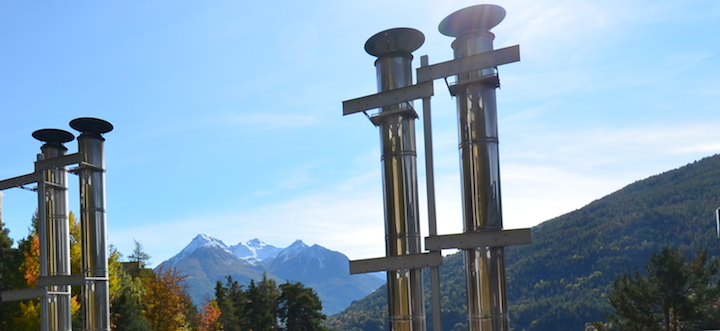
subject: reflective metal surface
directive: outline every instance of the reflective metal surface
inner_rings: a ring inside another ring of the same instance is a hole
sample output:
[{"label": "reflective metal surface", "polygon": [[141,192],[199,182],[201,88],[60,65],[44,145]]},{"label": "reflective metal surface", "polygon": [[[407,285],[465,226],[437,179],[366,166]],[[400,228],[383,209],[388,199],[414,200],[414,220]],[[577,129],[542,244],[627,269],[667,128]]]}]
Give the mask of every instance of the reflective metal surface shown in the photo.
[{"label": "reflective metal surface", "polygon": [[83,156],[83,160],[77,170],[80,181],[80,203],[82,255],[83,271],[87,277],[97,277],[99,280],[87,281],[84,287],[82,305],[85,331],[110,331],[109,308],[109,302],[107,250],[107,228],[105,216],[105,205],[104,140],[100,134],[112,131],[112,125],[104,120],[89,118],[79,118],[70,122],[71,127],[82,132],[78,139],[78,150]]},{"label": "reflective metal surface", "polygon": [[[44,189],[39,191],[39,202],[44,205],[44,217],[37,221],[45,223],[44,236],[39,239],[44,241],[45,248],[44,261],[40,262],[46,266],[40,276],[70,275],[70,241],[68,217],[67,168],[63,166],[45,170],[43,176],[48,185],[43,183]],[[52,292],[66,294],[55,294],[41,300],[42,304],[46,305],[46,316],[47,330],[54,331],[70,331],[72,327],[71,312],[70,286],[51,286],[47,289]],[[33,132],[33,137],[46,143],[41,147],[43,159],[46,160],[66,155],[67,149],[62,144],[73,140],[74,136],[70,133],[62,130],[50,129],[44,129]]]},{"label": "reflective metal surface", "polygon": [[[382,155],[384,206],[386,233],[386,256],[394,256],[421,253],[421,241],[419,219],[415,130],[415,113],[411,110],[412,102],[383,107],[375,124],[379,126]],[[378,57],[375,63],[377,76],[378,88],[380,92],[412,85],[411,53],[422,45],[425,37],[417,30],[404,28],[383,31],[370,38],[364,47],[370,54]],[[425,319],[421,269],[405,269],[387,272],[390,330],[425,330]]]},{"label": "reflective metal surface", "polygon": [[[459,139],[464,227],[464,232],[494,231],[502,228],[496,99],[495,90],[496,86],[479,83],[469,84],[467,82],[479,82],[478,78],[496,75],[496,70],[491,68],[459,75],[457,83],[455,87],[459,122]],[[505,285],[504,247],[482,248],[464,250],[466,267],[468,320],[469,330],[483,330],[504,331],[508,330],[508,322]],[[448,16],[440,25],[440,32],[457,38],[452,44],[456,59],[493,50],[494,35],[489,31],[505,17],[505,11],[500,7],[492,5],[480,5],[463,9]]]}]

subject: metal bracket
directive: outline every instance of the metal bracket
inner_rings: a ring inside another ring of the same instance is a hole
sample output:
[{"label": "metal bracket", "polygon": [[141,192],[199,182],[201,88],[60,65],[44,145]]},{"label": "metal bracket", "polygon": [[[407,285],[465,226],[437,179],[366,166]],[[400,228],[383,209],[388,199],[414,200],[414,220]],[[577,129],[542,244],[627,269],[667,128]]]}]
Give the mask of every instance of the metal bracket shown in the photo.
[{"label": "metal bracket", "polygon": [[498,247],[516,245],[523,245],[531,243],[531,228],[525,228],[523,229],[501,230],[478,232],[471,232],[467,233],[446,235],[425,237],[425,246],[426,250],[435,250],[452,248],[465,249],[470,249],[480,247]]},{"label": "metal bracket", "polygon": [[356,274],[383,271],[391,271],[403,269],[420,269],[428,267],[439,266],[443,263],[441,252],[433,252],[431,253],[424,253],[404,255],[350,261],[350,274]]},{"label": "metal bracket", "polygon": [[89,163],[83,162],[79,162],[77,167],[70,169],[69,172],[76,174],[77,174],[82,170],[89,169],[97,171],[105,172],[105,169],[101,167]]},{"label": "metal bracket", "polygon": [[419,118],[418,114],[412,106],[408,104],[406,108],[399,109],[390,111],[384,111],[377,114],[373,116],[369,116],[370,121],[376,126],[380,126],[383,120],[391,116],[408,115],[414,118]]},{"label": "metal bracket", "polygon": [[476,85],[487,85],[496,88],[500,86],[499,77],[497,74],[493,75],[480,77],[475,78],[464,81],[462,83],[458,83],[451,85],[448,84],[449,91],[452,96],[456,96],[458,91],[463,88]]}]

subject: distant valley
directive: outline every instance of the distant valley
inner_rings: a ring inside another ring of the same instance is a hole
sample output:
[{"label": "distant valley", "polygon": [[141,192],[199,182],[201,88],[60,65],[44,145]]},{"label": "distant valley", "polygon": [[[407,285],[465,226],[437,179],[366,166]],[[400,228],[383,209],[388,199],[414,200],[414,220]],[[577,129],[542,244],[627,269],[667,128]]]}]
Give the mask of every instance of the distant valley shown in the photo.
[{"label": "distant valley", "polygon": [[343,254],[318,245],[308,246],[299,239],[286,248],[279,248],[255,239],[228,247],[222,241],[204,234],[199,234],[179,253],[159,265],[155,269],[176,268],[180,274],[188,275],[185,281],[188,286],[188,291],[195,304],[199,306],[213,298],[217,280],[225,283],[225,277],[229,275],[242,284],[249,284],[251,280],[260,280],[264,274],[281,284],[287,281],[299,282],[314,289],[323,303],[323,312],[328,315],[337,313],[348,307],[352,302],[367,296],[383,284],[385,280],[373,275],[349,275],[349,259]]}]

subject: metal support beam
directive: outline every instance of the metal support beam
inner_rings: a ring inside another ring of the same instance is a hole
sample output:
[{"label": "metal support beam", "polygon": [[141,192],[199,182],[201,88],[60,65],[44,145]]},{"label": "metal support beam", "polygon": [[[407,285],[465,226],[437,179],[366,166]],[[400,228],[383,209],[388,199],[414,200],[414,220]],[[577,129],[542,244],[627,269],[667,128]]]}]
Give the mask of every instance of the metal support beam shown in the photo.
[{"label": "metal support beam", "polygon": [[35,173],[28,174],[3,180],[0,181],[0,191],[11,188],[20,187],[29,184],[39,182],[41,174]]},{"label": "metal support beam", "polygon": [[363,111],[401,103],[432,96],[434,92],[433,88],[433,84],[430,80],[429,82],[422,83],[399,88],[345,101],[343,101],[343,115],[351,114]]},{"label": "metal support beam", "polygon": [[444,62],[424,67],[417,68],[417,78],[418,82],[424,82],[456,75],[488,68],[496,67],[499,65],[520,61],[519,45],[509,47],[500,49]]},{"label": "metal support beam", "polygon": [[392,256],[380,258],[367,259],[350,261],[350,274],[356,274],[383,271],[388,271],[404,269],[418,269],[442,265],[442,257],[440,253],[427,253]]},{"label": "metal support beam", "polygon": [[39,171],[62,167],[73,164],[79,164],[82,160],[82,153],[75,153],[57,157],[47,159],[39,160],[35,162],[35,172]]},{"label": "metal support beam", "polygon": [[502,230],[493,231],[477,232],[425,237],[425,249],[431,250],[455,248],[462,249],[473,249],[479,247],[501,247],[515,245],[523,245],[531,243],[531,228],[526,228],[522,229]]},{"label": "metal support beam", "polygon": [[17,301],[36,299],[44,297],[48,294],[48,289],[43,287],[34,288],[2,291],[2,302]]}]

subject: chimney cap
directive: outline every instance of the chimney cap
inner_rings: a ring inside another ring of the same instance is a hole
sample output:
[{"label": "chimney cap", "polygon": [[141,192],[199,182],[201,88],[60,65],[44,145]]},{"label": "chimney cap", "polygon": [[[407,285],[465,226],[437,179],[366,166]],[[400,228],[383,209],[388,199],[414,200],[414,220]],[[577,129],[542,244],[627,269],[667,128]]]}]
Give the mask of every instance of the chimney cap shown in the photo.
[{"label": "chimney cap", "polygon": [[54,144],[60,144],[72,141],[75,138],[73,134],[67,131],[58,129],[41,129],[32,133],[33,138],[43,142]]},{"label": "chimney cap", "polygon": [[70,126],[74,129],[79,131],[83,133],[88,133],[101,134],[106,133],[113,130],[113,126],[108,122],[104,120],[96,118],[86,117],[76,118],[70,122]]},{"label": "chimney cap", "polygon": [[393,28],[378,33],[369,38],[365,45],[366,52],[373,56],[380,57],[394,53],[411,53],[419,48],[424,43],[425,39],[424,34],[418,30],[410,28]]},{"label": "chimney cap", "polygon": [[441,33],[447,36],[458,37],[470,31],[476,30],[483,31],[488,31],[500,23],[504,19],[506,12],[502,7],[495,5],[487,4],[483,4],[465,8],[457,11],[449,15],[440,23],[438,28]]}]

